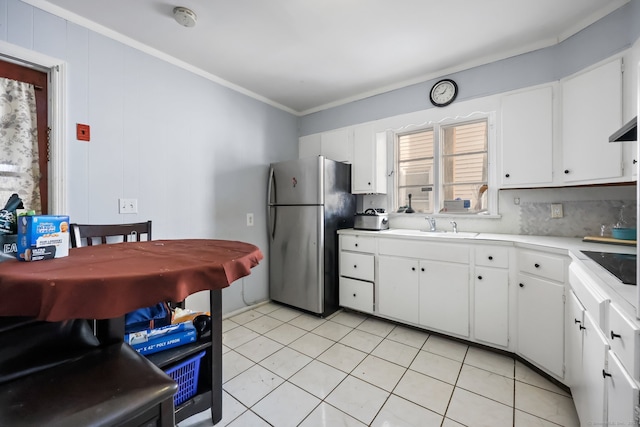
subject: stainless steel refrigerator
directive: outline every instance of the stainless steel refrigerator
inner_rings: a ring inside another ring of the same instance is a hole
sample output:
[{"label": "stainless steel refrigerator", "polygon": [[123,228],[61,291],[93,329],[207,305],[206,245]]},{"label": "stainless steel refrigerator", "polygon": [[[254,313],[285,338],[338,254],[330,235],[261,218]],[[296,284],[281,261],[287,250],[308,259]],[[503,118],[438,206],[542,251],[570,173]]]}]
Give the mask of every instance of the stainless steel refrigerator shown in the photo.
[{"label": "stainless steel refrigerator", "polygon": [[268,182],[269,283],[271,299],[325,317],[338,309],[338,229],[352,227],[356,206],[355,196],[351,194],[351,165],[338,162],[319,156],[271,164]]}]

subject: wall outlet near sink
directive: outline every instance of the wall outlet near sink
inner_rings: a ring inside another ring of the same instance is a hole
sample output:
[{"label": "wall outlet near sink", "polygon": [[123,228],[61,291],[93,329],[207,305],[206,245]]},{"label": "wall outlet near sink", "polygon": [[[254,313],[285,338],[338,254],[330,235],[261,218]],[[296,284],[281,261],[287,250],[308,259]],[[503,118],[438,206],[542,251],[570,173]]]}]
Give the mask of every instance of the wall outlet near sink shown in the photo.
[{"label": "wall outlet near sink", "polygon": [[551,218],[562,218],[563,216],[563,205],[561,204],[551,204]]}]

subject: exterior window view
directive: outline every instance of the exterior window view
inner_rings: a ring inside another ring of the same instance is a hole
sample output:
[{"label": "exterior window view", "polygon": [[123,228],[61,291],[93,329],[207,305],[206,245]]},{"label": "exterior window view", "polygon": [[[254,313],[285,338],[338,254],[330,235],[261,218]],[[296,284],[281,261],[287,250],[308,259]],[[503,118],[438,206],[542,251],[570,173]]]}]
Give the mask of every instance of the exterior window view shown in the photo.
[{"label": "exterior window view", "polygon": [[157,2],[52,0],[0,0],[0,427],[66,426],[191,427],[416,427],[640,426],[640,290],[638,286],[638,114],[640,110],[640,0],[349,1],[275,0]]},{"label": "exterior window view", "polygon": [[434,206],[439,206],[437,212],[457,212],[476,213],[486,210],[487,171],[488,167],[487,146],[487,121],[481,121],[440,127],[410,134],[399,135],[397,142],[397,176],[398,208],[406,211],[411,193],[412,209],[417,212],[434,213]]}]

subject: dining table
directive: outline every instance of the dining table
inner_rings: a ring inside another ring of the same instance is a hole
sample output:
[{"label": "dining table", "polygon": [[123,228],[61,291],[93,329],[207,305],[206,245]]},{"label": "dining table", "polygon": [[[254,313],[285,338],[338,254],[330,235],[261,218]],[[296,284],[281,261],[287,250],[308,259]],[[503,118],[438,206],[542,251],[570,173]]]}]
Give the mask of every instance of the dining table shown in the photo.
[{"label": "dining table", "polygon": [[0,316],[27,316],[40,320],[54,322],[73,319],[90,319],[96,321],[96,337],[104,343],[124,340],[124,318],[126,313],[164,301],[182,302],[189,295],[202,291],[209,291],[210,301],[212,351],[212,417],[214,424],[222,418],[222,290],[237,280],[250,274],[263,258],[261,250],[255,245],[241,241],[210,239],[172,239],[95,245],[70,249],[67,257],[29,262],[11,259],[0,262]]}]

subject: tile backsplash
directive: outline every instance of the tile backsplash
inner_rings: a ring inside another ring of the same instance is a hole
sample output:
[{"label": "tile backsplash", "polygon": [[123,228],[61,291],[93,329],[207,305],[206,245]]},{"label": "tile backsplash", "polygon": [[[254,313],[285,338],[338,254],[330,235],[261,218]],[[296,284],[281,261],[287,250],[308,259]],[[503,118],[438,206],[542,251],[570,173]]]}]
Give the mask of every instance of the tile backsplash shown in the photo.
[{"label": "tile backsplash", "polygon": [[520,234],[531,235],[549,235],[571,237],[599,236],[603,225],[605,226],[604,235],[610,235],[612,227],[619,222],[625,227],[636,228],[636,200],[588,200],[584,201],[563,201],[563,218],[550,218],[550,203],[542,202],[525,202],[520,204]]}]

